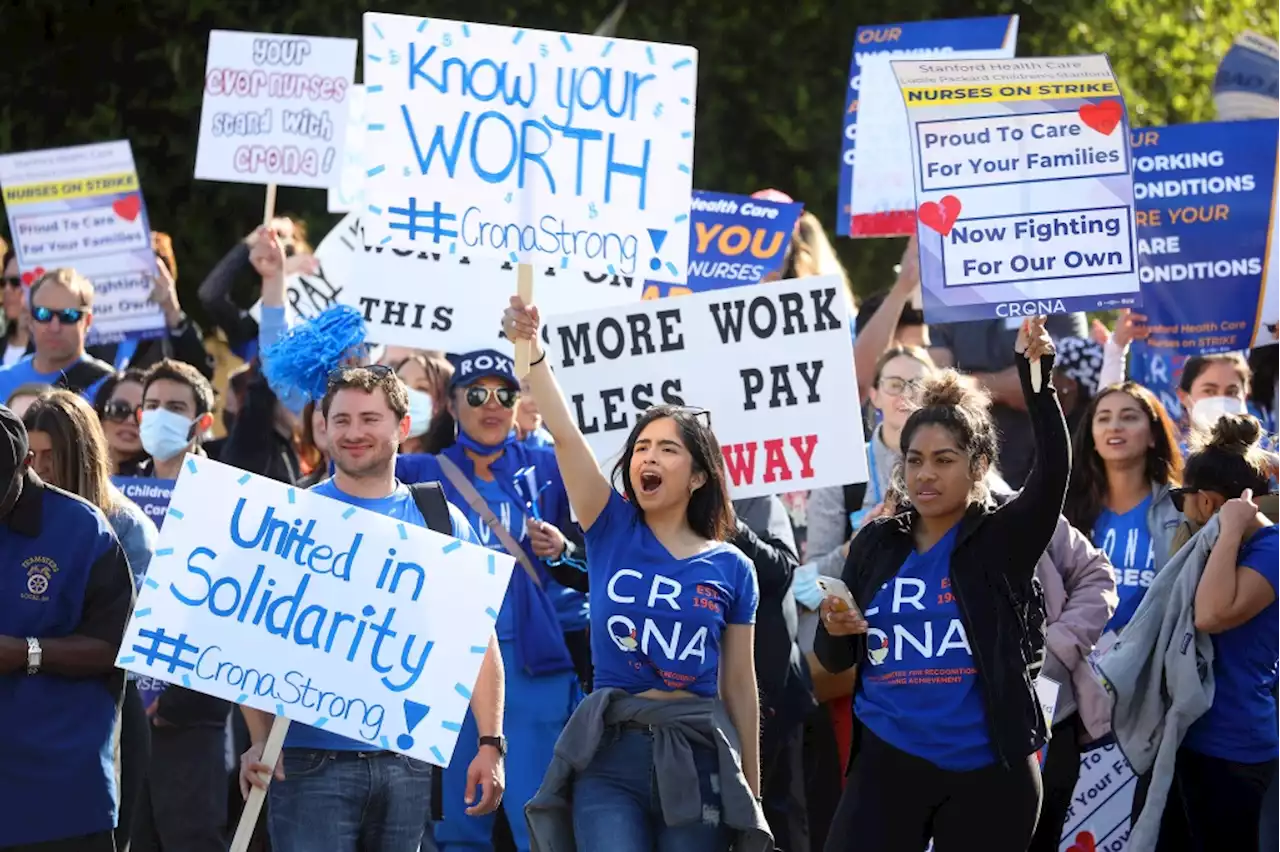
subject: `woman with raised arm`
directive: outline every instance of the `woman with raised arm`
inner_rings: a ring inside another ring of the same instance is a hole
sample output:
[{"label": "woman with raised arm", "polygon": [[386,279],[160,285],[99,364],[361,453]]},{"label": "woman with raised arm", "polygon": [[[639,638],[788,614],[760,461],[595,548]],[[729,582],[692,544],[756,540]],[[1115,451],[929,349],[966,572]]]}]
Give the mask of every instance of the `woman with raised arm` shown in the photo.
[{"label": "woman with raised arm", "polygon": [[937,852],[973,849],[977,837],[984,852],[1025,852],[1037,822],[1042,792],[1036,752],[1047,742],[1046,719],[1033,687],[1044,653],[1044,603],[1034,576],[1037,564],[1056,531],[1071,465],[1066,424],[1052,384],[1053,345],[1041,318],[1025,320],[1016,341],[1018,369],[1036,441],[1035,464],[1021,492],[997,506],[983,482],[997,455],[997,436],[985,395],[967,388],[953,370],[928,378],[920,389],[919,406],[902,428],[901,490],[911,503],[906,511],[871,521],[853,538],[842,578],[852,598],[832,594],[822,601],[814,652],[827,671],[838,672],[857,666],[854,694],[854,737],[848,782],[826,843],[828,852],[857,848],[887,852],[922,852],[932,836]]},{"label": "woman with raised arm", "polygon": [[774,848],[759,805],[759,709],[753,647],[758,588],[752,563],[729,543],[736,529],[720,449],[703,411],[682,406],[659,405],[638,416],[614,472],[626,495],[619,494],[598,464],[553,375],[538,336],[538,309],[513,298],[502,322],[507,338],[532,346],[529,386],[550,433],[571,506],[586,533],[592,602],[591,639],[596,691],[578,707],[556,744],[556,756],[537,796],[525,808],[535,848],[542,850],[611,850],[615,852],[752,852]]}]

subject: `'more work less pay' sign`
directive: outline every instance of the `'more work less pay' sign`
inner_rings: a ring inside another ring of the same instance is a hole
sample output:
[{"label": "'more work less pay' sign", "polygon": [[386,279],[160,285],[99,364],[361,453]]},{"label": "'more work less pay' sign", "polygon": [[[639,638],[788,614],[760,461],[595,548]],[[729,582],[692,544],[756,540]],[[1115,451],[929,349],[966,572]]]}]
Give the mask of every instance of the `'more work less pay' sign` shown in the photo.
[{"label": "'more work less pay' sign", "polygon": [[892,62],[911,122],[924,312],[931,323],[1120,308],[1137,304],[1139,290],[1130,156],[1125,110],[1114,75],[1103,55],[1065,58],[936,62]]},{"label": "'more work less pay' sign", "polygon": [[188,456],[172,497],[163,531],[116,661],[120,667],[444,766],[449,762],[513,567],[511,557],[205,459]]},{"label": "'more work less pay' sign", "polygon": [[365,13],[364,72],[366,87],[366,226],[374,245],[496,256],[513,262],[560,265],[679,283],[687,276],[697,51],[689,47],[402,16]]},{"label": "'more work less pay' sign", "polygon": [[604,470],[611,470],[639,413],[655,404],[687,405],[705,409],[721,446],[733,499],[867,481],[866,454],[860,429],[850,429],[860,412],[843,285],[839,277],[827,276],[782,281],[655,300],[595,312],[550,317],[546,324],[548,355],[578,424]]}]

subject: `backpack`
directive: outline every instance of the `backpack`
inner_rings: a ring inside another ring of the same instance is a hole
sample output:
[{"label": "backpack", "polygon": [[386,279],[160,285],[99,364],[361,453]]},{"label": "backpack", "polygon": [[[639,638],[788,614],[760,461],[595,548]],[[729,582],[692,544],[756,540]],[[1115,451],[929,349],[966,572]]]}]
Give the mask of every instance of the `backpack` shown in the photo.
[{"label": "backpack", "polygon": [[55,388],[65,389],[74,393],[83,393],[100,380],[115,373],[113,365],[86,354],[79,362],[62,372],[54,383]]},{"label": "backpack", "polygon": [[419,482],[407,486],[429,529],[440,534],[453,536],[453,525],[448,503],[439,482]]}]

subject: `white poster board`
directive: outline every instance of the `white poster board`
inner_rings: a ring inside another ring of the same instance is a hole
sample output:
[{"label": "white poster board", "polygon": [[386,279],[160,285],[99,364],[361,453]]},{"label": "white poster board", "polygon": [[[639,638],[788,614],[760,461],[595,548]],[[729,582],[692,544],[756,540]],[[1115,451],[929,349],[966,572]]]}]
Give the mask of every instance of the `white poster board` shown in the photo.
[{"label": "white poster board", "polygon": [[364,148],[366,133],[365,106],[366,93],[364,85],[352,85],[350,92],[343,161],[338,183],[328,188],[328,213],[346,213],[362,209],[364,202]]},{"label": "white poster board", "polygon": [[305,36],[290,36],[214,30],[210,34],[195,172],[196,179],[252,184],[323,188],[336,184],[343,165],[349,94],[353,80],[356,40]]},{"label": "white poster board", "polygon": [[157,549],[124,637],[116,664],[127,671],[179,685],[443,766],[448,765],[514,564],[508,556],[208,460],[188,455],[175,488]]},{"label": "white poster board", "polygon": [[640,411],[659,403],[685,404],[707,410],[724,455],[733,499],[867,481],[866,453],[860,427],[860,409],[842,281],[836,275],[774,282],[657,300],[592,312],[548,316],[549,358],[571,409],[603,469],[610,472]]},{"label": "white poster board", "polygon": [[364,16],[364,77],[367,89],[366,187],[369,245],[490,256],[533,265],[570,266],[682,284],[686,277],[697,65],[696,50],[682,46],[367,12]]}]

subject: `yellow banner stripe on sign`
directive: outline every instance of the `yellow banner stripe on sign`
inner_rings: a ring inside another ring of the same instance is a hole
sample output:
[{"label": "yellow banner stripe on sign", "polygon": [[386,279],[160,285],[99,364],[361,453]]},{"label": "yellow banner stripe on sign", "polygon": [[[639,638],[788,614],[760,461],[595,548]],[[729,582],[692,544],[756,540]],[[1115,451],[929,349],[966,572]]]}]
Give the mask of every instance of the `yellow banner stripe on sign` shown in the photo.
[{"label": "yellow banner stripe on sign", "polygon": [[985,84],[909,87],[903,90],[908,108],[929,107],[948,104],[969,103],[987,103],[1115,96],[1120,96],[1119,88],[1113,79],[1097,79],[1066,82],[1058,81],[1036,81],[1012,84]]},{"label": "yellow banner stripe on sign", "polygon": [[90,197],[99,195],[134,191],[138,189],[138,181],[135,173],[130,172],[28,184],[8,187],[4,188],[4,200],[6,205],[13,205]]}]

